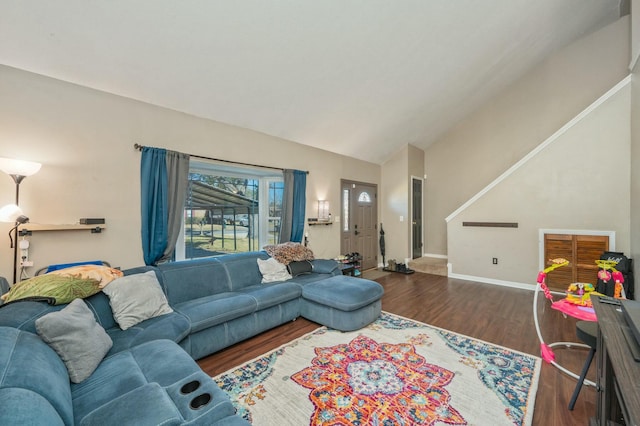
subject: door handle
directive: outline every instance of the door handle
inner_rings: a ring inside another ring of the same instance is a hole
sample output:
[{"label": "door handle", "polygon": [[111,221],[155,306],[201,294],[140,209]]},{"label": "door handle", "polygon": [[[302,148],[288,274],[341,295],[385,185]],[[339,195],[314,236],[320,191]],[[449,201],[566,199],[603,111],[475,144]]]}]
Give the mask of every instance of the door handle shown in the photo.
[{"label": "door handle", "polygon": [[357,230],[355,230],[354,233],[354,235],[359,235],[360,232]]}]

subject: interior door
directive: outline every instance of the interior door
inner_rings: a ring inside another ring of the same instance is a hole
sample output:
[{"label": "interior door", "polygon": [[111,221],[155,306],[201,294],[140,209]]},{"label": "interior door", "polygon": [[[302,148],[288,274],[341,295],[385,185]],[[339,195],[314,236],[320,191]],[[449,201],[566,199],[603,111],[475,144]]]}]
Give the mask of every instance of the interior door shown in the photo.
[{"label": "interior door", "polygon": [[417,178],[412,178],[412,258],[414,259],[422,257],[423,239],[423,227],[422,225],[423,221],[422,217],[423,211],[422,202],[423,204],[423,183],[421,179]]},{"label": "interior door", "polygon": [[373,268],[377,267],[377,186],[372,184],[342,181],[342,225],[341,252],[345,254],[357,252],[362,256],[362,270]]}]

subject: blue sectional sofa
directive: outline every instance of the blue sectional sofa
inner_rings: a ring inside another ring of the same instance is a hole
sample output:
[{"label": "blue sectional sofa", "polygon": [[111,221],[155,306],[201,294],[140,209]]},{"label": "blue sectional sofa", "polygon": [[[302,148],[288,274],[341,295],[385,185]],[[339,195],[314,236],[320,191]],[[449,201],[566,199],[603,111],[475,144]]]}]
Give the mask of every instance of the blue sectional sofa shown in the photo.
[{"label": "blue sectional sofa", "polygon": [[193,361],[301,316],[324,325],[344,331],[358,329],[375,320],[380,314],[383,289],[378,283],[364,279],[343,276],[333,260],[311,260],[313,270],[286,281],[264,284],[256,261],[270,258],[265,252],[253,252],[164,264],[156,267],[143,266],[123,271],[130,277],[153,270],[173,312],[146,320],[123,331],[114,318],[108,297],[101,292],[83,300],[114,343],[94,372],[82,383],[71,383],[63,360],[36,334],[36,320],[51,312],[59,311],[66,306],[30,301],[15,302],[0,308],[0,419],[0,424],[66,425],[125,424],[146,425],[247,425],[244,420],[234,415],[235,410],[227,397]]}]

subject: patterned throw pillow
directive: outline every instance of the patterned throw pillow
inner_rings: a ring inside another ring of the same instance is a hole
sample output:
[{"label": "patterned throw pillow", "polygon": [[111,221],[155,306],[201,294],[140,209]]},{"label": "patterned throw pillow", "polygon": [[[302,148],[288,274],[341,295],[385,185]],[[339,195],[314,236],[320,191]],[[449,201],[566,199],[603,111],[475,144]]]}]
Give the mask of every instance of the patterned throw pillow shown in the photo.
[{"label": "patterned throw pillow", "polygon": [[263,248],[268,254],[282,264],[287,265],[291,262],[295,261],[314,260],[314,255],[312,251],[300,243],[289,242],[275,245],[268,245]]},{"label": "patterned throw pillow", "polygon": [[44,297],[53,298],[56,305],[68,303],[77,298],[85,298],[99,292],[104,285],[123,274],[122,271],[104,266],[94,265],[83,265],[52,272],[34,277],[20,282],[11,287],[10,291],[1,296],[5,303],[22,299],[34,297]]},{"label": "patterned throw pillow", "polygon": [[27,298],[38,297],[44,297],[53,298],[56,305],[68,303],[77,298],[84,298],[93,295],[100,291],[99,282],[95,279],[70,276],[65,276],[50,274],[45,274],[28,279],[13,286],[9,292],[2,296],[5,303]]},{"label": "patterned throw pillow", "polygon": [[94,265],[89,264],[85,265],[80,265],[50,272],[48,273],[66,276],[72,276],[95,279],[99,282],[99,287],[103,288],[112,281],[123,276],[125,274],[120,270],[102,265]]}]

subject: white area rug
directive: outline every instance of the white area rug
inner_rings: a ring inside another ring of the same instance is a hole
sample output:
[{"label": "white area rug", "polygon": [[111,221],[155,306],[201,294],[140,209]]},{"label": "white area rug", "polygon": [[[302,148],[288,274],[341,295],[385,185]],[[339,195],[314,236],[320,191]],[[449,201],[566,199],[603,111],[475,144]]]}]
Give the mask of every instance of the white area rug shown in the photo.
[{"label": "white area rug", "polygon": [[531,425],[541,363],[539,358],[384,312],[377,321],[365,328],[354,332],[341,332],[323,327],[258,358],[213,378],[230,395],[240,414],[255,425],[430,425],[441,424],[464,425]]}]

